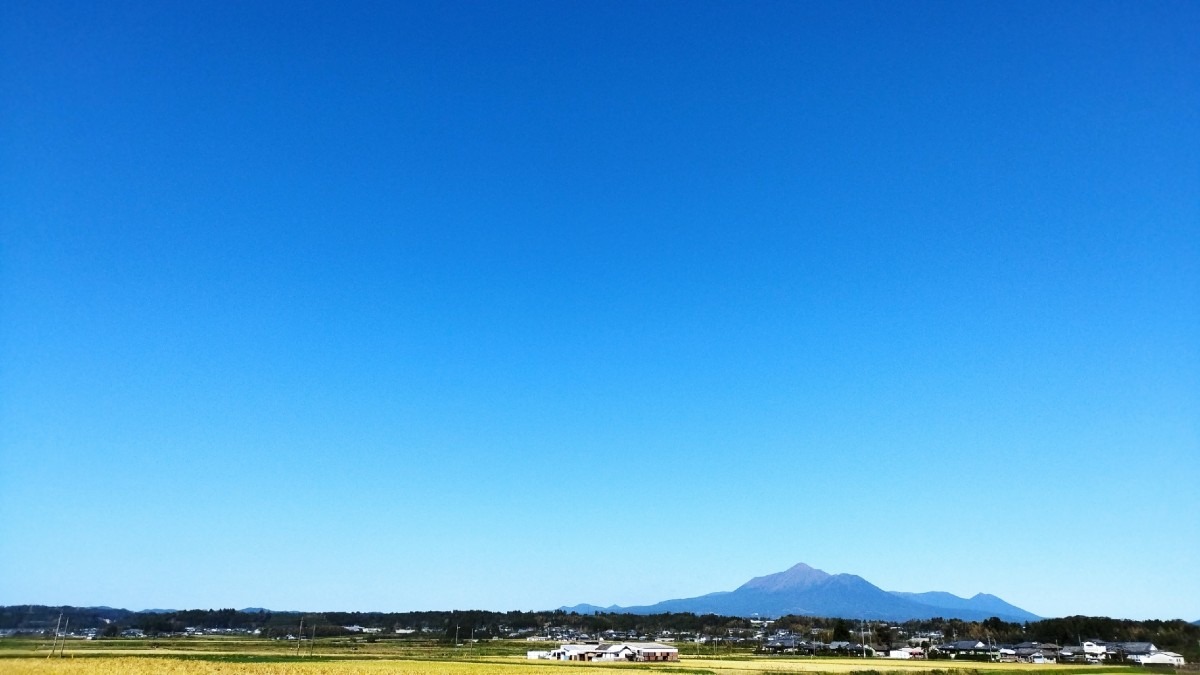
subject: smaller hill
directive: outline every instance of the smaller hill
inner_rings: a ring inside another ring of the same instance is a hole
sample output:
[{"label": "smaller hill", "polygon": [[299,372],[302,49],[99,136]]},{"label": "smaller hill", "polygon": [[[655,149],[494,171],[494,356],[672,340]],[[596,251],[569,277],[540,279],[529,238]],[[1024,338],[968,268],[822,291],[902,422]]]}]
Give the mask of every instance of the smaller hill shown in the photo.
[{"label": "smaller hill", "polygon": [[894,595],[926,605],[957,610],[975,614],[981,613],[994,615],[1009,621],[1023,622],[1028,621],[1038,621],[1040,617],[1009,603],[994,595],[983,593],[978,593],[970,598],[962,598],[951,593],[934,591],[921,593],[891,592]]}]

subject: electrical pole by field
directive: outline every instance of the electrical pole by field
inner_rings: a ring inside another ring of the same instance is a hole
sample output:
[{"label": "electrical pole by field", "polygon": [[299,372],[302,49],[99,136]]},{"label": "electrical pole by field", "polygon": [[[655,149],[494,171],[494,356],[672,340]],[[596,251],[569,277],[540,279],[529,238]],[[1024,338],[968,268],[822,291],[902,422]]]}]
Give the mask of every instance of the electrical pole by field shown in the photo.
[{"label": "electrical pole by field", "polygon": [[49,658],[53,655],[56,648],[61,627],[63,613],[60,610],[60,614],[56,623],[55,631],[52,640],[52,646],[47,658]]}]

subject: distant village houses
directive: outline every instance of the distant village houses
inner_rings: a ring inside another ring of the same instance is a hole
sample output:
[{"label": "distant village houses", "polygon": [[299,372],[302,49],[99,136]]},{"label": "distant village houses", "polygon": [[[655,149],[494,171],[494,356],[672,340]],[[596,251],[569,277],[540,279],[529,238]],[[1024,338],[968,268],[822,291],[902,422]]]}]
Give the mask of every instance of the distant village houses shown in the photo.
[{"label": "distant village houses", "polygon": [[1081,641],[1080,645],[1062,646],[1052,643],[1024,642],[1013,645],[975,639],[950,641],[945,643],[930,643],[934,636],[924,635],[908,639],[906,647],[897,648],[846,641],[832,641],[828,643],[805,640],[800,635],[778,630],[774,635],[761,636],[760,652],[771,654],[790,654],[836,656],[862,656],[895,659],[960,659],[981,661],[1038,664],[1071,663],[1085,664],[1118,663],[1141,665],[1181,666],[1186,664],[1184,657],[1177,653],[1161,650],[1151,642],[1108,642],[1096,639]]},{"label": "distant village houses", "polygon": [[564,644],[554,650],[542,651],[528,651],[527,658],[531,660],[543,659],[564,661],[615,662],[635,661],[640,662],[679,661],[678,648],[655,642],[639,642]]}]

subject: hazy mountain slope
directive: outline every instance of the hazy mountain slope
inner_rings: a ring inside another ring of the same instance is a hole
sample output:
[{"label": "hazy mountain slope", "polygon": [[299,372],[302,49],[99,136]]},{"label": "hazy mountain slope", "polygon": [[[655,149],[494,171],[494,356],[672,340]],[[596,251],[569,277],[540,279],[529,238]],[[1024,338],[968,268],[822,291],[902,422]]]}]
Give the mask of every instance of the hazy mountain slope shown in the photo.
[{"label": "hazy mountain slope", "polygon": [[1013,605],[992,594],[979,593],[968,599],[962,598],[950,593],[937,591],[920,593],[891,592],[895,596],[934,607],[987,613],[991,616],[996,616],[1006,620],[1022,622],[1039,620],[1040,617]]}]

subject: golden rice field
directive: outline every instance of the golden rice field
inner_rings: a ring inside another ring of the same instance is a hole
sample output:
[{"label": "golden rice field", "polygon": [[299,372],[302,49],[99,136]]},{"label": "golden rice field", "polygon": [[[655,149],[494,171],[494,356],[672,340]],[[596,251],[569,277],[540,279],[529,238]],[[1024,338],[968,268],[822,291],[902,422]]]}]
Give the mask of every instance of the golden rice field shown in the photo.
[{"label": "golden rice field", "polygon": [[678,663],[648,664],[600,664],[531,662],[519,657],[494,657],[471,661],[450,661],[383,659],[298,660],[274,659],[266,662],[162,656],[93,656],[73,658],[15,657],[0,659],[0,673],[16,675],[153,675],[231,675],[241,673],[252,675],[351,675],[355,673],[405,675],[566,675],[565,671],[586,675],[632,670],[660,671],[665,675],[684,673],[723,675],[756,675],[780,673],[845,673],[874,671],[880,675],[917,675],[921,673],[953,673],[960,670],[963,675],[986,675],[1016,671],[1033,671],[1040,675],[1049,675],[1048,671],[1082,675],[1108,672],[1137,673],[1139,669],[1086,666],[1034,666],[1022,664],[994,664],[939,662],[902,662],[874,659],[684,658]]}]

